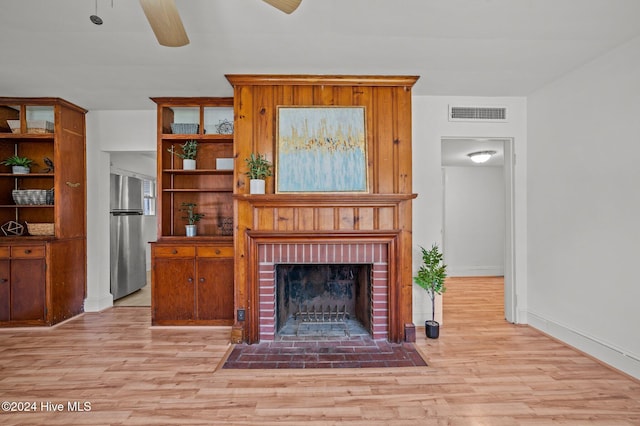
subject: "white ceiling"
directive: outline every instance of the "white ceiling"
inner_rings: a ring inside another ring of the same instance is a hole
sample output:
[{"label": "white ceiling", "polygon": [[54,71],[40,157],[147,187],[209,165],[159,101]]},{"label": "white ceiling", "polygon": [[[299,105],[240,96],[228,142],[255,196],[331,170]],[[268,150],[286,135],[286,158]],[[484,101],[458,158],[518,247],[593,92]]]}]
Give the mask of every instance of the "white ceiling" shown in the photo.
[{"label": "white ceiling", "polygon": [[421,76],[413,91],[414,95],[524,96],[639,34],[640,0],[305,0],[295,13],[286,15],[259,0],[175,0],[191,42],[188,46],[177,48],[159,47],[137,0],[98,0],[98,15],[105,21],[102,26],[93,25],[88,17],[95,13],[95,0],[2,0],[0,16],[0,96],[61,96],[87,109],[153,109],[155,105],[148,98],[160,96],[230,96],[233,91],[223,75],[243,73],[272,74],[333,74],[416,75]]}]

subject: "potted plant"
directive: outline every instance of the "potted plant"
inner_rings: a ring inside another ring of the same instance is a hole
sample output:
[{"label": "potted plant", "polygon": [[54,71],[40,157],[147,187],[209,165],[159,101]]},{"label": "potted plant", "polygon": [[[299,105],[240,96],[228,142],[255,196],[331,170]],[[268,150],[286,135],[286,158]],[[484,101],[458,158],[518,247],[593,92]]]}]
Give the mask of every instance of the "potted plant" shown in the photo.
[{"label": "potted plant", "polygon": [[12,172],[15,174],[26,174],[30,172],[31,165],[35,165],[34,161],[26,157],[21,157],[16,155],[12,155],[14,156],[9,157],[1,162],[0,164],[12,167]]},{"label": "potted plant", "polygon": [[272,175],[272,164],[268,161],[264,155],[251,153],[250,157],[245,159],[248,169],[246,173],[250,179],[250,194],[265,194],[265,178]]},{"label": "potted plant", "polygon": [[446,266],[443,262],[443,255],[436,244],[433,244],[430,251],[421,246],[420,247],[422,254],[422,264],[419,268],[416,276],[413,277],[416,284],[425,289],[431,301],[432,315],[432,320],[425,320],[425,331],[428,338],[439,338],[439,324],[435,319],[435,298],[436,294],[443,294],[446,290],[444,283],[446,276]]},{"label": "potted plant", "polygon": [[173,145],[167,151],[183,159],[183,170],[196,170],[196,160],[198,142],[195,140],[187,140],[184,144],[180,145],[182,151],[181,153],[176,151]]},{"label": "potted plant", "polygon": [[196,213],[194,210],[197,205],[196,203],[188,202],[182,202],[182,207],[181,211],[186,211],[186,216],[183,216],[182,219],[187,220],[188,224],[185,225],[187,237],[193,237],[197,235],[196,226],[197,222],[206,215],[200,213]]}]

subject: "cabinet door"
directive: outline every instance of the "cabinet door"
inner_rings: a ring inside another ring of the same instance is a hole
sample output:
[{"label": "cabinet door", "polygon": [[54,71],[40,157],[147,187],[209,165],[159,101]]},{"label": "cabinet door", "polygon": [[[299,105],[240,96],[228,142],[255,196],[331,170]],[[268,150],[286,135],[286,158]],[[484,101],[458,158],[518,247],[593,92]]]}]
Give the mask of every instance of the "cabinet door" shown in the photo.
[{"label": "cabinet door", "polygon": [[45,259],[13,259],[11,262],[11,276],[10,280],[11,284],[11,320],[17,321],[40,320],[45,320]]},{"label": "cabinet door", "polygon": [[10,318],[10,274],[9,259],[0,259],[0,321],[8,321]]},{"label": "cabinet door", "polygon": [[197,290],[197,318],[201,320],[233,320],[234,316],[234,280],[233,278],[234,262],[233,258],[201,258],[197,260],[197,271],[198,275]]},{"label": "cabinet door", "polygon": [[153,301],[153,321],[180,320],[193,320],[195,309],[194,284],[194,275],[195,267],[193,258],[155,258],[154,264]]}]

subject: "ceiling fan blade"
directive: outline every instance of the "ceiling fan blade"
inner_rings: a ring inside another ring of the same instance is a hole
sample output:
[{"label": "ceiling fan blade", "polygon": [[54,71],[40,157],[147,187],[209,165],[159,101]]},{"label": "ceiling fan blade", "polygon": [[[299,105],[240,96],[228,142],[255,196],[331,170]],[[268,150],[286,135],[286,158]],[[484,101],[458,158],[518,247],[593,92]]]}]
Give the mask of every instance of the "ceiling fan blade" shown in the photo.
[{"label": "ceiling fan blade", "polygon": [[171,47],[179,47],[189,44],[189,39],[183,25],[174,0],[140,0],[141,5],[149,23],[160,45]]},{"label": "ceiling fan blade", "polygon": [[300,4],[302,0],[262,0],[280,10],[288,14],[290,14],[295,11]]}]

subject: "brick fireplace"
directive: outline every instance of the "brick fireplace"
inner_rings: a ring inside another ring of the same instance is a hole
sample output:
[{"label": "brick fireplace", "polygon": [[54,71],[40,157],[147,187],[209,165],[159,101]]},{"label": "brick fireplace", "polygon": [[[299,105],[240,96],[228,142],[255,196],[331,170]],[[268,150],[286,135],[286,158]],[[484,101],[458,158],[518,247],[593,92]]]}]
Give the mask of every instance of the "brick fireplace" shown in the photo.
[{"label": "brick fireplace", "polygon": [[257,246],[258,258],[259,288],[258,292],[259,302],[259,341],[273,341],[276,334],[276,312],[277,308],[276,297],[276,264],[293,264],[322,265],[326,264],[343,265],[362,264],[371,265],[371,291],[370,304],[367,308],[371,314],[370,321],[370,331],[373,339],[388,339],[389,330],[388,326],[389,318],[388,249],[387,244],[381,243],[264,243]]}]

